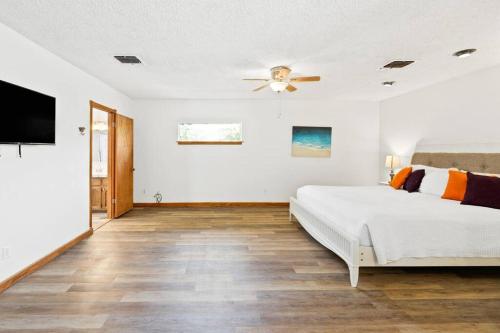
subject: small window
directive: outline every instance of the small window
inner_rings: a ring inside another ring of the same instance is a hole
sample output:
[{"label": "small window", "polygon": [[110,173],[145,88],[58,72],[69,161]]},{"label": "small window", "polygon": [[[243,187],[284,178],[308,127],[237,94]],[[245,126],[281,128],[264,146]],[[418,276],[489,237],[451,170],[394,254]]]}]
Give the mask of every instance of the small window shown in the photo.
[{"label": "small window", "polygon": [[178,125],[178,144],[242,144],[242,123],[182,123]]}]

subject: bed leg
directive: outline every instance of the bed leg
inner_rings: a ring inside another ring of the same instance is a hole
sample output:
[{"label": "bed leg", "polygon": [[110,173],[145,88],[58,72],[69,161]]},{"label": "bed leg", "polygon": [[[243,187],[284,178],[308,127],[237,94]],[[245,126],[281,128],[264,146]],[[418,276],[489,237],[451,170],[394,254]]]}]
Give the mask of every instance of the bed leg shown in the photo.
[{"label": "bed leg", "polygon": [[353,287],[357,287],[359,275],[359,266],[349,265],[348,264],[350,277],[351,286]]}]

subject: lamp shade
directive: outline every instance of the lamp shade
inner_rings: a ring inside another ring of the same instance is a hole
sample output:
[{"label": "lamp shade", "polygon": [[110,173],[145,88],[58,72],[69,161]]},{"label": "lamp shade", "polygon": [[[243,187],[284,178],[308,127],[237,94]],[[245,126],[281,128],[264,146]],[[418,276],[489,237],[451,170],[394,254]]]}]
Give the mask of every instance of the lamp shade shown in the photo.
[{"label": "lamp shade", "polygon": [[386,158],[385,163],[385,167],[391,169],[393,169],[399,167],[401,163],[400,162],[400,158],[397,156],[391,155],[387,155]]}]

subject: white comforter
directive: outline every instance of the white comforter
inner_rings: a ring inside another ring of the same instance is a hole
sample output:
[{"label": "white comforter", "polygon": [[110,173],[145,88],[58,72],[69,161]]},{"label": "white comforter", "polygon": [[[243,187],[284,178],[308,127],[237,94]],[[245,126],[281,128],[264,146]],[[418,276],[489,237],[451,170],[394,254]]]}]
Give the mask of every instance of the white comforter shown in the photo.
[{"label": "white comforter", "polygon": [[360,245],[373,246],[379,263],[383,264],[403,258],[412,257],[500,257],[500,210],[480,207],[461,205],[456,201],[442,199],[436,196],[418,193],[408,193],[402,190],[395,190],[387,186],[363,187],[305,186],[297,190],[297,199],[314,214],[323,220],[360,239]]}]

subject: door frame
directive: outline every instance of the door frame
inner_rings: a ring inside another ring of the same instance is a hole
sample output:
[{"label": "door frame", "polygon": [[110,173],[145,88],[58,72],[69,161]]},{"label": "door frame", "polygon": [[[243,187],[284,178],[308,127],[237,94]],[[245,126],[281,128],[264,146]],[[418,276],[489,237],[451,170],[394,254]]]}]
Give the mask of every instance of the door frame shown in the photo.
[{"label": "door frame", "polygon": [[90,147],[89,156],[90,154],[89,163],[89,228],[93,229],[92,222],[92,180],[93,138],[92,123],[93,125],[93,109],[97,109],[108,113],[108,178],[107,207],[107,215],[108,219],[113,219],[115,216],[115,208],[114,204],[115,192],[115,137],[115,119],[117,111],[104,105],[91,100],[89,102],[90,123],[89,138]]}]

